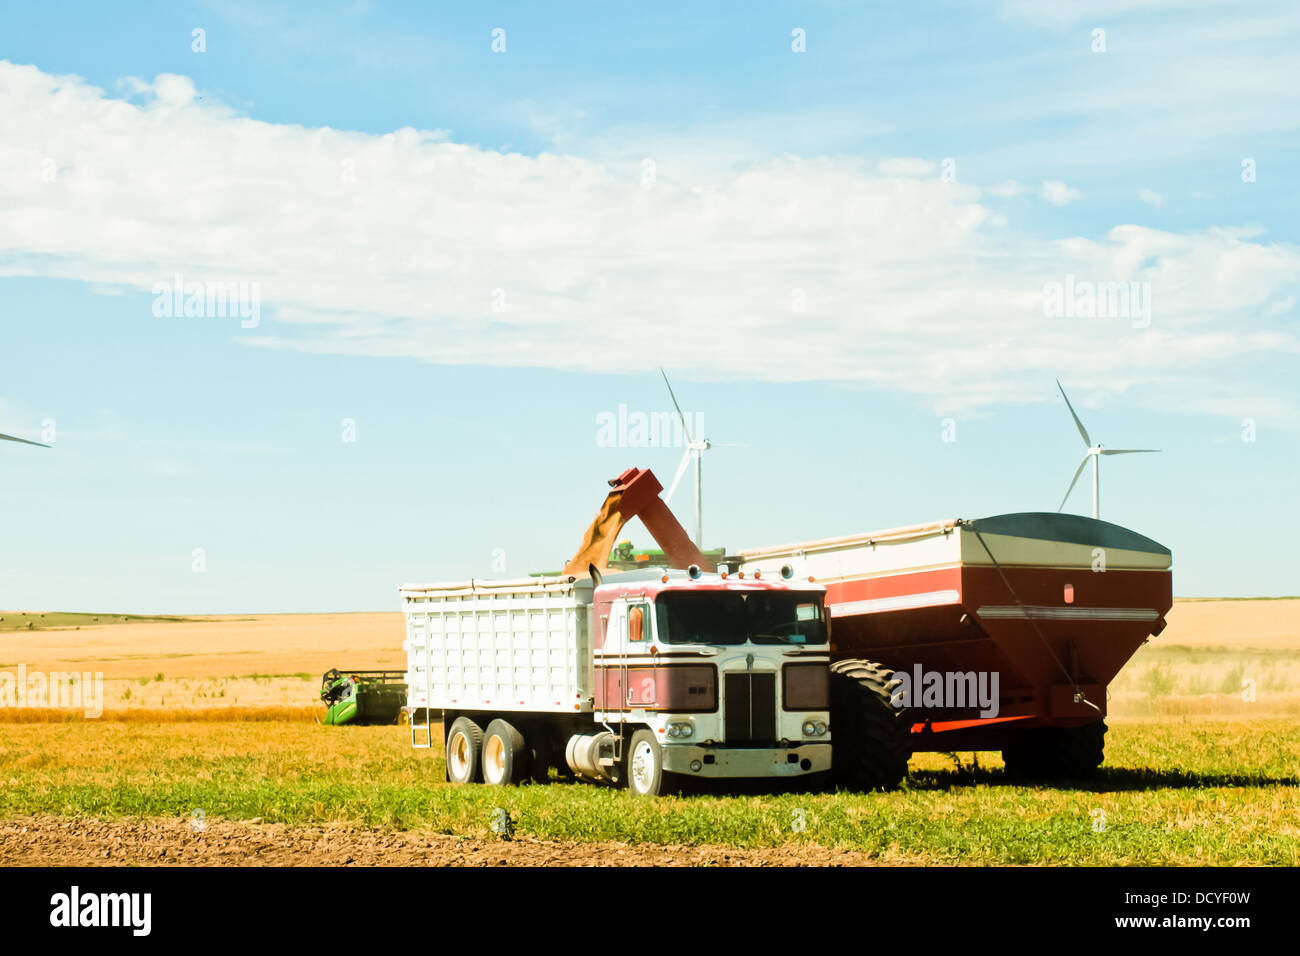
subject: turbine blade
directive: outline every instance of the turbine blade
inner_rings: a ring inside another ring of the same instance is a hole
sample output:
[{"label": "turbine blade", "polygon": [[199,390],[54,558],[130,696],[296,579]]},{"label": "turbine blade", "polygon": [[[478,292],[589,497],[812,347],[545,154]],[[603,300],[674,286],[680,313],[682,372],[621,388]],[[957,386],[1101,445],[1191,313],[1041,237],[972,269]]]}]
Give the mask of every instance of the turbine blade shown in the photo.
[{"label": "turbine blade", "polygon": [[24,439],[6,434],[0,433],[0,440],[4,440],[47,448],[52,447],[49,445]]},{"label": "turbine blade", "polygon": [[1056,382],[1078,429],[1081,436],[1085,442],[1085,446],[1092,447],[1093,444],[1086,429],[1075,412],[1058,379]]},{"label": "turbine blade", "polygon": [[688,428],[685,417],[680,408],[662,365],[660,369],[663,377],[680,420],[688,442],[693,441]]},{"label": "turbine blade", "polygon": [[1150,449],[1107,449],[1103,448],[1100,453],[1103,455],[1125,454],[1134,453],[1157,453],[1162,450]]},{"label": "turbine blade", "polygon": [[1058,513],[1060,513],[1077,482],[1081,474],[1088,462],[1090,456],[1085,456],[1075,473],[1058,509]]},{"label": "turbine blade", "polygon": [[671,498],[682,478],[688,466],[692,453],[692,449],[688,447],[680,463],[671,485],[662,499],[666,505]]}]

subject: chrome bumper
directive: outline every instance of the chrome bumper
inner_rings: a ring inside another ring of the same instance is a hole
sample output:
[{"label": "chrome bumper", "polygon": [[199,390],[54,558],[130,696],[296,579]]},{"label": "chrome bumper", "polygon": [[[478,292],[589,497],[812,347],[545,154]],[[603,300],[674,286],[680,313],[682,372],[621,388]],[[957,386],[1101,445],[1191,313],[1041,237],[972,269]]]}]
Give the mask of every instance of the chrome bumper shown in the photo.
[{"label": "chrome bumper", "polygon": [[[662,749],[664,770],[671,772],[700,777],[720,778],[739,777],[789,777],[831,770],[832,748],[830,743],[812,743],[788,747],[765,749],[728,749],[724,747],[707,747],[684,744],[664,745]],[[692,761],[699,761],[699,770],[692,769]]]}]

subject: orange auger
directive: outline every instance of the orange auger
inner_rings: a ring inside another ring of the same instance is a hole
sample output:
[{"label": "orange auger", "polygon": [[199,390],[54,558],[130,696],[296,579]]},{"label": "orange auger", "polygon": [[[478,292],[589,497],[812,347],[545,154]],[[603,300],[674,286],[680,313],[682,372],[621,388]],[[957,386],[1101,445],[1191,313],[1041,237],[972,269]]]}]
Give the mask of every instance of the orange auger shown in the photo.
[{"label": "orange auger", "polygon": [[587,530],[577,553],[564,568],[563,575],[585,576],[592,564],[600,571],[606,570],[609,556],[623,527],[633,518],[639,518],[673,567],[683,569],[694,563],[707,572],[715,571],[715,564],[704,556],[659,496],[663,488],[649,469],[631,468],[608,482],[611,490],[596,517]]}]

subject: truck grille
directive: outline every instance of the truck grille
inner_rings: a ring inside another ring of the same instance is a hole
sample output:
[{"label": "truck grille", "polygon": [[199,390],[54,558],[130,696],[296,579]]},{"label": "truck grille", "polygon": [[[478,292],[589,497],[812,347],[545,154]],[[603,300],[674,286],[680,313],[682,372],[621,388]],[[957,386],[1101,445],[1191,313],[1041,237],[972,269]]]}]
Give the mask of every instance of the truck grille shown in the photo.
[{"label": "truck grille", "polygon": [[725,731],[727,744],[731,746],[770,746],[776,742],[776,694],[774,673],[726,673],[724,683]]}]

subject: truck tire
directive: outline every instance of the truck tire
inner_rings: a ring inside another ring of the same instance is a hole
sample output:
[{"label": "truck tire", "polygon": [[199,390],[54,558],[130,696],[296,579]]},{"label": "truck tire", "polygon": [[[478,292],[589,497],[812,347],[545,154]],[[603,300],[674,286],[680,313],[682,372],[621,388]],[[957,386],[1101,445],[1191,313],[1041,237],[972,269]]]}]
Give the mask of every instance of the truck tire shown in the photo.
[{"label": "truck tire", "polygon": [[1107,729],[1103,719],[1085,725],[1074,727],[1042,727],[1029,729],[1013,744],[1003,749],[1002,754],[1008,776],[1022,779],[1053,780],[1083,779],[1093,774],[1104,760],[1104,739]]},{"label": "truck tire", "polygon": [[627,749],[625,779],[629,790],[639,796],[658,796],[665,788],[665,777],[670,776],[664,773],[662,749],[652,731],[645,729],[638,729],[632,736]]},{"label": "truck tire", "polygon": [[892,670],[871,661],[848,659],[832,664],[830,670],[832,772],[836,785],[856,790],[889,790],[897,787],[907,775],[911,751],[910,721],[905,708],[894,706],[893,693],[900,683]]},{"label": "truck tire", "polygon": [[459,717],[453,723],[447,735],[445,758],[447,780],[452,783],[471,783],[480,780],[483,733],[476,723],[466,717]]},{"label": "truck tire", "polygon": [[490,785],[503,786],[519,783],[526,775],[529,755],[522,733],[510,723],[502,719],[495,719],[488,725],[482,748],[482,771],[484,782]]}]

